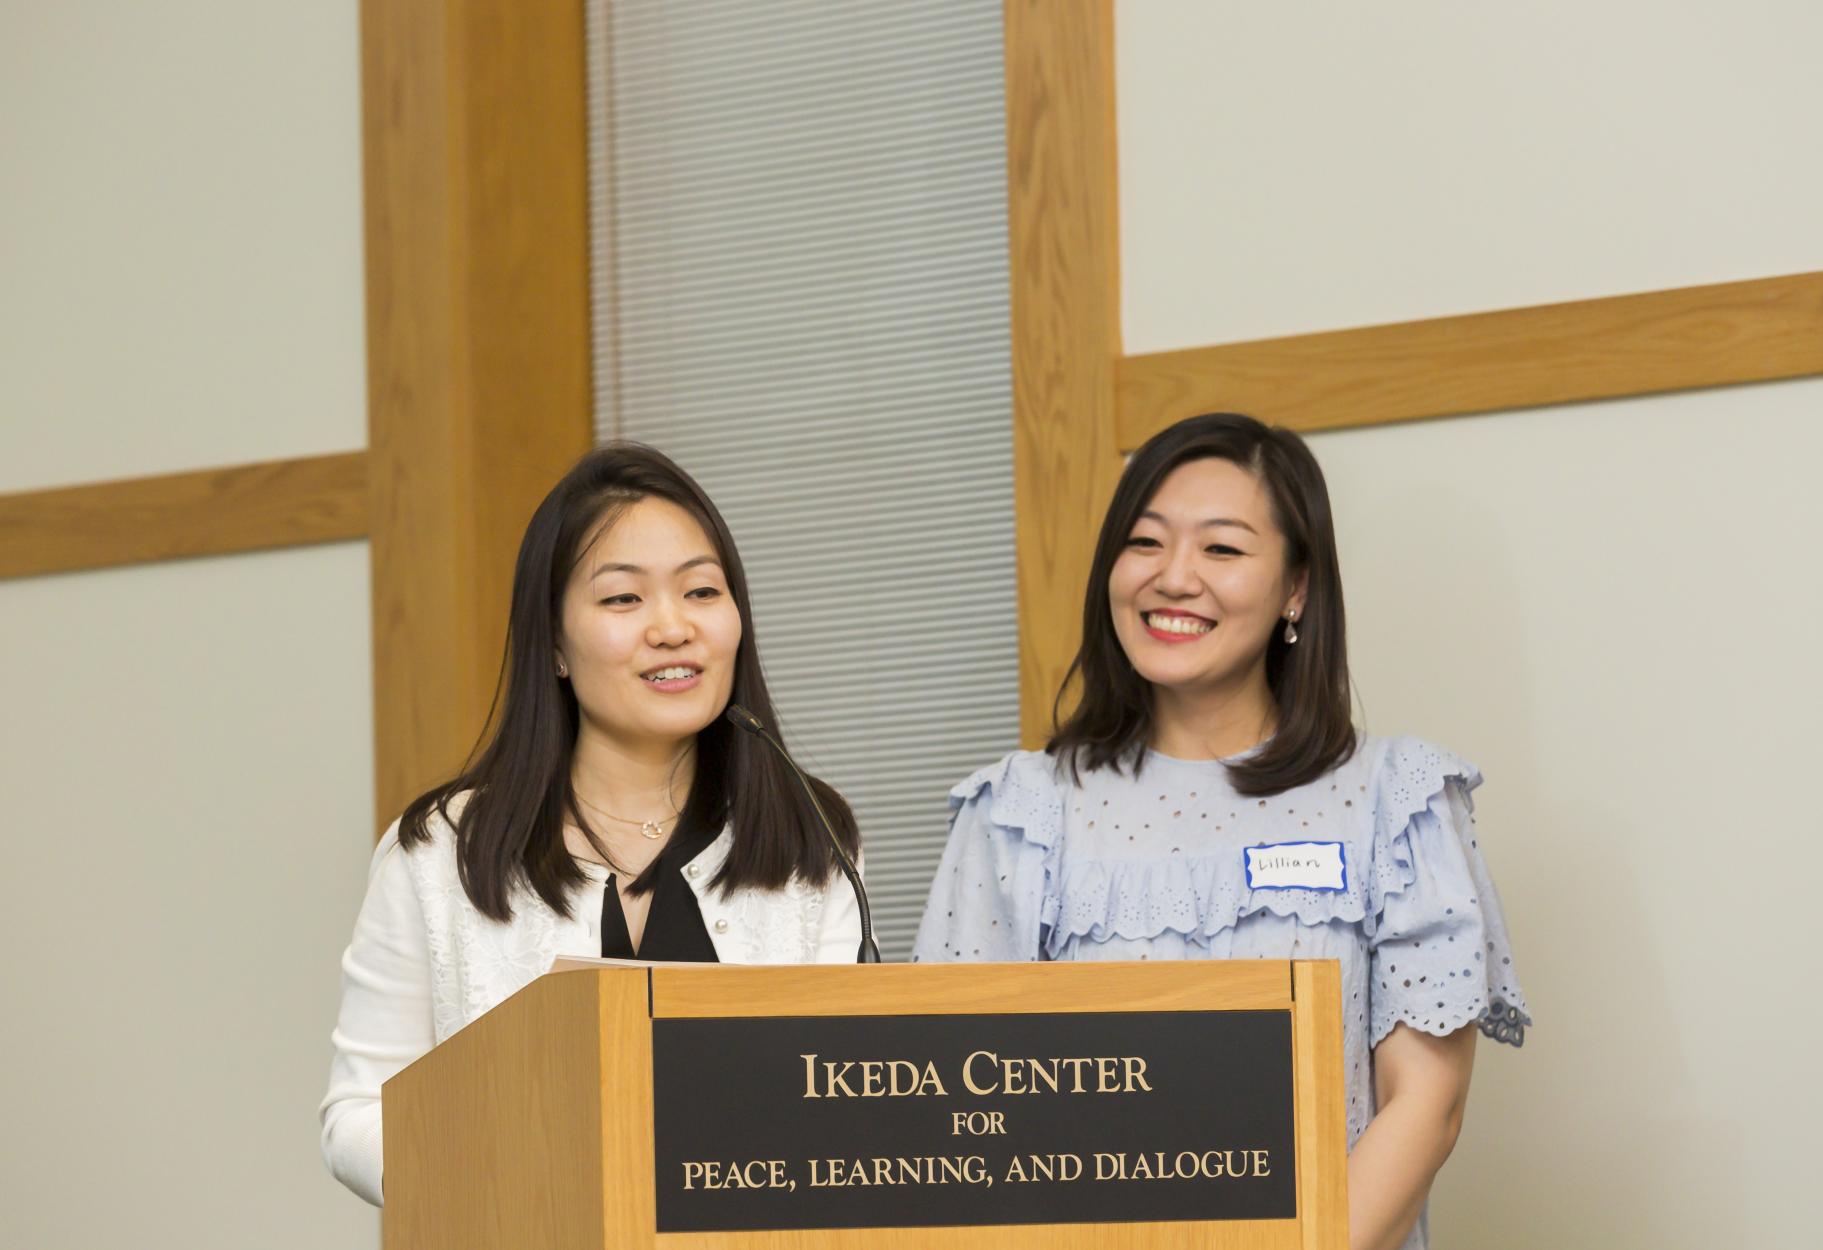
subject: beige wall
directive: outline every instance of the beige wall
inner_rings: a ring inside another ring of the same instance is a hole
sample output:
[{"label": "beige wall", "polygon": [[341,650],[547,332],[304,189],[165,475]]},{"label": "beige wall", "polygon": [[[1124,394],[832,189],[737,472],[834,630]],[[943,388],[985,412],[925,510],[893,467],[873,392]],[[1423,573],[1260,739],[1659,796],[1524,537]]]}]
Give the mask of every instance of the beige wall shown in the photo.
[{"label": "beige wall", "polygon": [[[0,1168],[0,1242],[23,1247],[352,1247],[377,1245],[377,1218],[330,1179],[317,1156],[315,1107],[324,1087],[339,980],[337,962],[363,888],[373,804],[367,547],[349,544],[0,582],[0,860],[8,890],[0,915],[7,1027],[0,1036],[7,1133]],[[361,447],[365,444],[357,4],[309,0],[70,5],[28,0],[0,7],[0,492]]]},{"label": "beige wall", "polygon": [[1198,0],[1116,0],[1124,319],[1127,351],[1143,352],[1823,268],[1823,184],[1814,155],[1823,8],[1805,0],[1744,0],[1724,6],[1629,0],[1538,0],[1519,8],[1418,0],[1387,6],[1327,0],[1291,5],[1208,4]]},{"label": "beige wall", "polygon": [[[1823,817],[1810,795],[1823,667],[1810,641],[1823,596],[1814,545],[1823,525],[1813,466],[1823,459],[1823,379],[1331,434],[1312,440],[1334,492],[1350,600],[1352,656],[1369,731],[1435,737],[1483,766],[1482,840],[1502,886],[1537,1027],[1521,1052],[1482,1047],[1467,1130],[1433,1204],[1439,1246],[1805,1244],[1810,1130],[1823,1107],[1808,1067],[1819,1010],[1800,969],[1812,931],[1805,899],[1823,871]],[[1815,6],[1761,1],[1706,11],[1627,3],[1490,10],[1444,4],[1306,9],[1132,0],[1117,5],[1126,350],[1141,351],[1823,267],[1823,171],[1811,156],[1823,82],[1801,58],[1823,32]]]},{"label": "beige wall", "polygon": [[344,450],[365,445],[358,32],[355,0],[180,0],[62,4],[47,0],[11,0],[0,8],[0,403],[5,438],[0,491]]},{"label": "beige wall", "polygon": [[6,1161],[0,1169],[9,1245],[194,1248],[373,1246],[377,1220],[329,1177],[317,1154],[314,1108],[323,1090],[339,986],[337,960],[357,908],[371,839],[371,745],[365,544],[343,545],[0,583],[0,848],[10,889],[0,916],[0,943],[8,952],[0,1070],[8,1074]]},{"label": "beige wall", "polygon": [[1442,1246],[1637,1245],[1705,1247],[1731,1243],[1731,1228],[1753,1230],[1740,1244],[1799,1245],[1809,1233],[1809,1212],[1787,1197],[1804,1187],[1820,1099],[1807,1076],[1821,1012],[1793,967],[1812,936],[1805,884],[1823,878],[1823,823],[1805,780],[1823,748],[1814,714],[1823,664],[1809,642],[1823,599],[1811,549],[1823,524],[1813,466],[1823,455],[1823,380],[1323,436],[1314,442],[1334,490],[1350,599],[1352,655],[1369,730],[1430,735],[1479,762],[1489,781],[1480,796],[1482,840],[1501,885],[1537,1026],[1520,1053],[1483,1046],[1466,1136],[1441,1184],[1434,1218]]}]

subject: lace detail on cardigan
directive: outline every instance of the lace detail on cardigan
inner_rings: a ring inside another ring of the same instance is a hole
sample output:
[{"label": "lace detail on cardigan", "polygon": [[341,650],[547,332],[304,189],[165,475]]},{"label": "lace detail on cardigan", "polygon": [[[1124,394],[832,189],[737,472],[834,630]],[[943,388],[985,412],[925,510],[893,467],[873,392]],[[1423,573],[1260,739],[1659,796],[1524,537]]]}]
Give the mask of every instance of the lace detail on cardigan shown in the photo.
[{"label": "lace detail on cardigan", "polygon": [[439,820],[433,821],[431,843],[413,849],[407,857],[424,914],[431,964],[431,985],[434,1029],[439,1043],[548,970],[556,955],[558,916],[536,895],[520,888],[512,893],[513,921],[504,925],[481,914],[473,906],[461,886],[452,832]]}]

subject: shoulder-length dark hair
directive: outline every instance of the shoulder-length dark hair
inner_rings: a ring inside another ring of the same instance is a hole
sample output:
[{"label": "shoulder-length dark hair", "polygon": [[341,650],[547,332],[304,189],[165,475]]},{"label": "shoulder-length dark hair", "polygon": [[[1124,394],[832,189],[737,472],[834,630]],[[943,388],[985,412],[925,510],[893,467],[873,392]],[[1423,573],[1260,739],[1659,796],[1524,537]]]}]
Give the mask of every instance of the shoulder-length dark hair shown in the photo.
[{"label": "shoulder-length dark hair", "polygon": [[1308,573],[1308,585],[1295,646],[1274,629],[1266,656],[1266,679],[1277,709],[1277,731],[1258,752],[1228,765],[1230,780],[1240,794],[1269,795],[1310,782],[1350,757],[1355,745],[1346,654],[1344,602],[1330,504],[1324,477],[1308,446],[1294,433],[1242,415],[1223,413],[1188,418],[1155,435],[1134,454],[1122,474],[1102,526],[1089,577],[1083,617],[1082,642],[1053,705],[1054,719],[1073,680],[1081,680],[1081,701],[1045,748],[1073,769],[1132,766],[1136,775],[1142,766],[1153,726],[1152,689],[1130,662],[1116,634],[1107,597],[1111,573],[1141,513],[1173,469],[1187,462],[1211,458],[1227,460],[1257,476],[1267,489],[1275,522],[1287,540],[1288,569]]},{"label": "shoulder-length dark hair", "polygon": [[[557,677],[557,644],[565,586],[588,547],[629,506],[645,498],[665,499],[689,512],[710,539],[742,623],[730,697],[780,734],[761,666],[744,571],[728,526],[700,486],[668,457],[644,445],[619,441],[587,453],[544,499],[528,525],[517,556],[505,656],[489,724],[460,775],[417,798],[401,816],[399,840],[406,847],[427,840],[433,810],[454,827],[460,880],[475,908],[495,920],[510,920],[512,888],[526,885],[557,913],[569,915],[568,892],[587,878],[564,845],[563,822],[573,820],[612,863],[576,801],[570,773],[580,713],[570,684]],[[793,878],[824,882],[836,868],[830,840],[786,765],[760,738],[740,731],[719,716],[697,734],[695,776],[669,847],[630,888],[648,890],[678,848],[697,846],[730,823],[735,841],[712,885],[724,891],[739,887],[780,888]],[[858,831],[851,808],[833,788],[812,777],[820,803],[851,854],[858,852]]]}]

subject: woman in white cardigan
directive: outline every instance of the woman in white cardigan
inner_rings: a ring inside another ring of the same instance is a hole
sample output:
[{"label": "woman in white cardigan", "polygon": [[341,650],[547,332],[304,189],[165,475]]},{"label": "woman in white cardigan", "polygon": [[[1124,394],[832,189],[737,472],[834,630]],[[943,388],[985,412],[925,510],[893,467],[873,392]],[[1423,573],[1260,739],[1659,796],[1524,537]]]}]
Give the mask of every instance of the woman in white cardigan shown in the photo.
[{"label": "woman in white cardigan", "polygon": [[[414,801],[376,847],[362,908],[343,962],[344,986],[328,1092],[321,1108],[323,1150],[333,1175],[372,1204],[382,1201],[381,1082],[569,955],[764,963],[853,962],[861,936],[860,914],[826,831],[782,758],[722,717],[733,702],[776,727],[760,664],[743,571],[725,522],[697,484],[662,454],[631,443],[591,451],[553,490],[530,521],[516,564],[502,696],[495,731],[463,774]],[[848,854],[859,857],[858,833],[850,808],[832,788],[813,778],[810,784]]]}]

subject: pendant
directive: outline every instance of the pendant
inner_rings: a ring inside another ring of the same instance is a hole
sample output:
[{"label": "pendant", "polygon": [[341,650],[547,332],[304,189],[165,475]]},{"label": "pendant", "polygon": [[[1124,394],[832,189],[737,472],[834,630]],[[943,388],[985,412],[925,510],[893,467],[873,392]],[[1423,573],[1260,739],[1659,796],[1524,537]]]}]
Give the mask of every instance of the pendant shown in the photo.
[{"label": "pendant", "polygon": [[642,822],[640,830],[642,836],[649,840],[659,840],[663,835],[662,827],[659,822],[648,820]]}]

